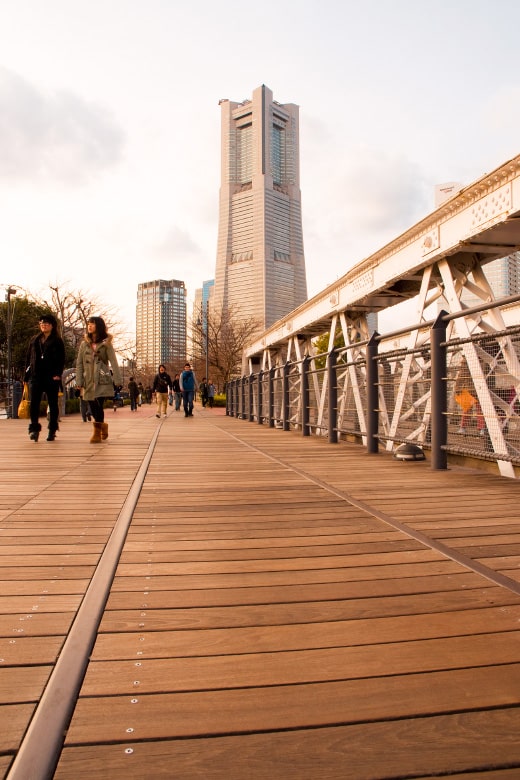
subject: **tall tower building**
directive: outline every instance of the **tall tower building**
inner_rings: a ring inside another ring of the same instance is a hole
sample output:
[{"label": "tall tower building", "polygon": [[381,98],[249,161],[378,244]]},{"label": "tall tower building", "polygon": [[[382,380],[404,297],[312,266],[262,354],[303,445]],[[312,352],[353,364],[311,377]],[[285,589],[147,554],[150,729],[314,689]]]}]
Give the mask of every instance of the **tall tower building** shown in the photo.
[{"label": "tall tower building", "polygon": [[136,322],[137,364],[140,369],[157,370],[158,364],[165,363],[171,372],[182,366],[186,358],[186,289],[183,281],[173,280],[156,280],[138,284]]},{"label": "tall tower building", "polygon": [[221,99],[221,175],[219,227],[214,294],[215,308],[230,308],[239,315],[258,319],[260,329],[264,329],[291,311],[307,299],[307,290],[302,228],[299,162],[299,109],[297,105],[276,103],[270,89],[263,85],[253,92],[252,99],[239,103]]}]

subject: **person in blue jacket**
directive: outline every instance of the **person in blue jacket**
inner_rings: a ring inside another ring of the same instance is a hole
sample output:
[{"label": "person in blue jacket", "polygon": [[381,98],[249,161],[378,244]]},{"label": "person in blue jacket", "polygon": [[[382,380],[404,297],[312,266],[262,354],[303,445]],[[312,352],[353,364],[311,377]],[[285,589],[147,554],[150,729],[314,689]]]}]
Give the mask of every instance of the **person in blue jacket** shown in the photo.
[{"label": "person in blue jacket", "polygon": [[186,417],[193,415],[193,406],[195,393],[198,388],[198,383],[195,374],[191,368],[191,364],[187,362],[180,376],[179,382],[183,400],[183,406]]}]

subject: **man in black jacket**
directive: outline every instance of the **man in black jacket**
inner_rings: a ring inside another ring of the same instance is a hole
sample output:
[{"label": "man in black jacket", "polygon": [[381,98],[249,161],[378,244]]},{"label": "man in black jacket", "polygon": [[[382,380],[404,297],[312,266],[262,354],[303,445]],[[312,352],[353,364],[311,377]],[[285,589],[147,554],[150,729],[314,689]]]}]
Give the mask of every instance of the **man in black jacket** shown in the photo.
[{"label": "man in black jacket", "polygon": [[41,316],[39,323],[40,331],[30,342],[27,358],[27,375],[29,380],[31,394],[30,409],[31,421],[29,427],[29,438],[37,443],[41,429],[39,421],[40,403],[44,392],[49,406],[49,420],[47,441],[54,441],[58,427],[59,410],[58,405],[58,395],[61,385],[65,361],[65,350],[64,343],[57,331],[57,320],[51,313]]},{"label": "man in black jacket", "polygon": [[155,377],[152,388],[156,395],[157,409],[156,417],[161,418],[161,410],[165,418],[167,414],[168,394],[172,385],[172,380],[166,371],[166,367],[162,364],[158,368],[158,372]]}]

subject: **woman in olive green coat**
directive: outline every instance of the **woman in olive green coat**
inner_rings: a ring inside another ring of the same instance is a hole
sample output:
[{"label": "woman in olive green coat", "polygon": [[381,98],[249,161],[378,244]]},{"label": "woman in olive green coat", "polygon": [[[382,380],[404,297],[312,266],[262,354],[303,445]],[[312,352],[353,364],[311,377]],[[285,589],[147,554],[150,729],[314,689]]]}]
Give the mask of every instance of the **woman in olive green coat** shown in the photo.
[{"label": "woman in olive green coat", "polygon": [[95,443],[100,442],[108,437],[108,423],[104,423],[104,403],[106,398],[112,398],[114,393],[114,387],[121,388],[121,378],[116,355],[112,342],[112,336],[107,332],[104,320],[100,317],[90,317],[87,323],[87,332],[84,339],[79,348],[76,367],[76,382],[79,389],[83,391],[83,398],[89,402],[94,422],[94,430],[90,442]]}]

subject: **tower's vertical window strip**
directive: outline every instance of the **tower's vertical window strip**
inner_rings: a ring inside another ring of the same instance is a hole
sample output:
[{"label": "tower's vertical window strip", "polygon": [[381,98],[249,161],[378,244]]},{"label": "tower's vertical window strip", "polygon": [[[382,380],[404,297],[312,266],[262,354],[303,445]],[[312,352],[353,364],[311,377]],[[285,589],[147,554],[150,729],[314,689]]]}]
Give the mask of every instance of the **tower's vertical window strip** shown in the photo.
[{"label": "tower's vertical window strip", "polygon": [[253,165],[252,156],[252,128],[251,124],[238,128],[237,139],[237,179],[240,184],[250,183],[252,180]]},{"label": "tower's vertical window strip", "polygon": [[273,125],[271,133],[271,174],[273,178],[273,183],[280,186],[284,183],[285,177],[285,133],[283,129],[277,125]]}]

